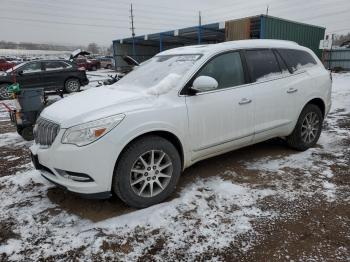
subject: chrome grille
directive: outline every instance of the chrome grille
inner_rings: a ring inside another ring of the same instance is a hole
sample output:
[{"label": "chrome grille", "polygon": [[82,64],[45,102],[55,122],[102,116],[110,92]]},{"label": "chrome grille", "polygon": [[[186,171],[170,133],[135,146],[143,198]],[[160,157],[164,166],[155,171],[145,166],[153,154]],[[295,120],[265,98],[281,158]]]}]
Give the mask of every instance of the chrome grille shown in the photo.
[{"label": "chrome grille", "polygon": [[51,146],[55,139],[60,129],[60,127],[58,124],[43,118],[39,118],[36,123],[34,130],[34,138],[36,143],[45,146]]}]

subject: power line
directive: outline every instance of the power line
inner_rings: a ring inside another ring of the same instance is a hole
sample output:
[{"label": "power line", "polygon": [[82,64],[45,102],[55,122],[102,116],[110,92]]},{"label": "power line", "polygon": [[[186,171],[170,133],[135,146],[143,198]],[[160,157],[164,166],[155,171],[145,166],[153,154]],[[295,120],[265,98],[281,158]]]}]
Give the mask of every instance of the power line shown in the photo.
[{"label": "power line", "polygon": [[[127,9],[123,9],[119,7],[115,6],[112,8],[106,8],[100,5],[89,5],[94,8],[94,12],[97,13],[105,15],[107,13],[115,15],[115,11],[110,10],[113,9],[120,10],[124,11],[124,13],[128,12]],[[72,12],[72,8],[67,8],[64,4],[63,6],[59,4],[55,3],[55,4],[43,2],[37,3],[39,2],[35,2],[35,4],[38,4],[38,8],[44,9],[44,6],[48,7],[52,7],[60,9],[67,10]],[[178,15],[173,12],[170,13],[172,14],[162,14],[167,11],[162,10],[158,11],[143,11],[149,13],[154,13],[158,16],[167,18],[168,21],[170,17],[174,17],[174,19],[179,17],[180,13]],[[90,8],[75,4],[75,6],[79,7],[80,11],[85,9],[87,11],[91,11],[91,8]],[[12,1],[23,2],[21,3],[26,4],[31,6],[33,5],[24,0],[10,0]],[[74,5],[74,3],[70,3],[70,5]],[[154,16],[150,19],[154,19],[155,17]],[[142,11],[142,8],[138,10]],[[97,10],[97,9],[101,9],[101,10]]]},{"label": "power line", "polygon": [[[109,22],[127,22],[127,20],[125,19],[113,19],[94,17],[90,17],[92,16],[87,17],[83,17],[71,15],[63,15],[50,13],[33,11],[27,11],[19,9],[14,10],[4,9],[0,10],[3,11],[10,12],[14,12],[16,13],[21,12],[24,14],[30,14],[46,16],[52,16],[62,18],[73,19],[90,20],[88,21],[95,20],[99,20]],[[141,23],[145,24],[149,24],[158,25],[162,24],[162,25],[166,24],[166,25],[175,27],[178,26],[173,23],[168,23],[163,21],[160,23],[153,22],[141,17],[140,18],[139,20],[146,20]]]},{"label": "power line", "polygon": [[[62,22],[52,21],[40,19],[19,18],[9,17],[0,17],[0,19],[6,20],[17,21],[23,21],[40,23],[44,23],[44,24],[48,23],[58,25],[73,25],[78,26],[95,27],[106,28],[104,27],[112,28],[127,29],[127,26],[115,26],[111,25],[95,24],[76,23],[70,22]],[[158,28],[141,27],[138,29],[149,30],[162,30]]]}]

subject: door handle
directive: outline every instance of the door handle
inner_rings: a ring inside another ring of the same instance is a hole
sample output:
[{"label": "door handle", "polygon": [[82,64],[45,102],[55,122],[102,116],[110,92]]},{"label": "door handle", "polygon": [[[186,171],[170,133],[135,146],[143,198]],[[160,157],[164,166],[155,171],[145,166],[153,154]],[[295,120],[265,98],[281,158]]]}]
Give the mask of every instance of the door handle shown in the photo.
[{"label": "door handle", "polygon": [[298,91],[298,89],[292,88],[291,88],[287,90],[287,93],[292,94],[290,93],[294,93]]},{"label": "door handle", "polygon": [[239,105],[243,105],[248,104],[252,102],[252,100],[247,98],[243,98],[239,103]]}]

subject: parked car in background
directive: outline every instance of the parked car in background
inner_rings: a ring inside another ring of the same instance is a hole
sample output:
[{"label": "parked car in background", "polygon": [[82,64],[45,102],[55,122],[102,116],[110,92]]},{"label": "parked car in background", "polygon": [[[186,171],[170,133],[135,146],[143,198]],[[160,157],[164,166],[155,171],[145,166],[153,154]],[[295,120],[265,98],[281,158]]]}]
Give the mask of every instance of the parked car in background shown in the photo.
[{"label": "parked car in background", "polygon": [[83,67],[87,70],[91,71],[95,71],[101,68],[101,62],[96,59],[89,59],[83,56],[78,56],[78,57],[73,59],[73,60],[79,67]]},{"label": "parked car in background", "polygon": [[276,137],[285,138],[288,145],[297,150],[302,151],[316,145],[322,130],[322,124],[331,107],[331,75],[311,50],[292,42],[272,40],[247,40],[208,45],[181,47],[162,52],[141,65],[113,85],[89,90],[59,101],[43,110],[35,130],[35,143],[31,148],[34,165],[49,180],[71,191],[94,197],[109,197],[113,191],[128,205],[138,208],[143,208],[163,201],[174,191],[182,170],[199,161],[236,149]]},{"label": "parked car in background", "polygon": [[110,69],[114,68],[113,67],[113,59],[109,58],[100,58],[97,60],[99,60],[101,64],[101,68]]},{"label": "parked car in background", "polygon": [[9,61],[4,58],[0,58],[0,71],[5,71],[15,66],[17,64],[14,62]]},{"label": "parked car in background", "polygon": [[40,60],[36,61],[31,61],[20,64],[6,71],[5,75],[0,75],[0,99],[10,99],[11,97],[7,90],[8,86],[16,80],[20,85],[20,89],[29,88],[44,88],[44,90],[63,90],[69,93],[79,91],[81,86],[87,85],[89,82],[86,75],[85,69],[79,67],[72,62],[59,60]]}]

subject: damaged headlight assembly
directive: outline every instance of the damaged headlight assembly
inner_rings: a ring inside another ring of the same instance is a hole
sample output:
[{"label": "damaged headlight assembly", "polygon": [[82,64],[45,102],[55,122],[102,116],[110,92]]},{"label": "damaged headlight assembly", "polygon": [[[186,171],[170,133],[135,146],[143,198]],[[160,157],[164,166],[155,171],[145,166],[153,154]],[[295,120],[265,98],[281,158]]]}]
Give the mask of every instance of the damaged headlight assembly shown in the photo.
[{"label": "damaged headlight assembly", "polygon": [[79,146],[84,146],[89,144],[97,140],[102,137],[110,131],[115,127],[125,118],[125,114],[119,114],[92,121],[75,126],[68,128],[65,132],[62,138],[61,142],[64,144],[73,144]]}]

